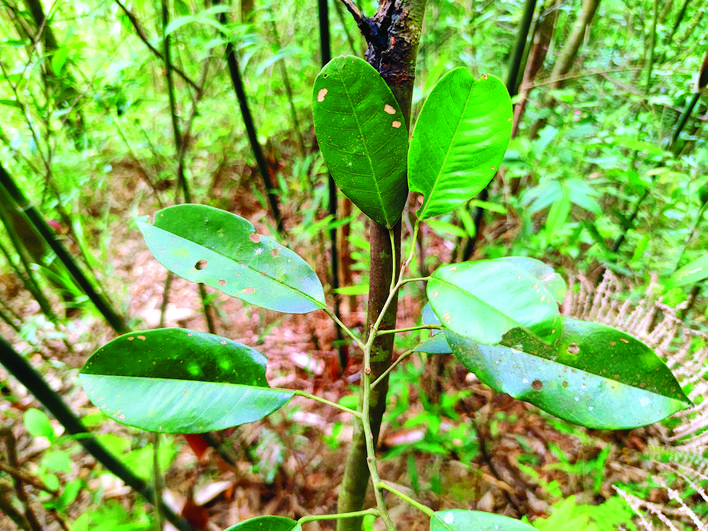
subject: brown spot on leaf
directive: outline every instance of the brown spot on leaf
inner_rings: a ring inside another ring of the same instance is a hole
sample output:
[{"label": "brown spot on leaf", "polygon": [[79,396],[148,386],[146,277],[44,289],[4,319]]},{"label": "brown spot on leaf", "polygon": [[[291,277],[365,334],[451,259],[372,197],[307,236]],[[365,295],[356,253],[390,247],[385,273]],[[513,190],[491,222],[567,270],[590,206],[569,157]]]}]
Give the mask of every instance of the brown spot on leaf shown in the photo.
[{"label": "brown spot on leaf", "polygon": [[384,111],[389,114],[393,116],[396,112],[395,108],[388,104],[387,103],[384,107]]},{"label": "brown spot on leaf", "polygon": [[205,269],[208,263],[208,261],[203,259],[198,261],[197,261],[194,266],[195,269],[197,270],[201,270]]},{"label": "brown spot on leaf", "polygon": [[273,257],[277,257],[279,253],[279,249],[275,248],[273,249],[271,249],[271,254]]},{"label": "brown spot on leaf", "polygon": [[543,386],[543,383],[539,380],[537,379],[532,382],[532,388],[537,391],[538,391],[542,390]]},{"label": "brown spot on leaf", "polygon": [[323,102],[328,92],[328,90],[327,88],[323,88],[318,91],[317,100],[319,103]]},{"label": "brown spot on leaf", "polygon": [[570,384],[566,381],[564,381],[563,380],[562,385],[563,388],[567,388],[569,385]]},{"label": "brown spot on leaf", "polygon": [[241,290],[243,294],[252,294],[255,292],[255,288],[251,287],[248,287]]},{"label": "brown spot on leaf", "polygon": [[253,233],[250,233],[249,238],[252,242],[257,243],[259,243],[261,238],[260,239],[260,235],[255,232],[251,232]]},{"label": "brown spot on leaf", "polygon": [[129,341],[133,341],[135,338],[132,336],[131,336],[127,338]]},{"label": "brown spot on leaf", "polygon": [[625,342],[623,343],[629,344],[630,342],[630,341],[624,338],[620,338],[620,341]]},{"label": "brown spot on leaf", "polygon": [[138,335],[137,338],[143,341],[147,340],[145,339],[147,338],[143,335]]},{"label": "brown spot on leaf", "polygon": [[224,339],[223,339],[219,342],[223,345],[226,345],[227,343],[228,342]]},{"label": "brown spot on leaf", "polygon": [[218,282],[219,286],[225,286],[227,282],[225,281],[227,280],[221,279]]},{"label": "brown spot on leaf", "polygon": [[579,346],[577,343],[573,342],[568,347],[568,353],[575,355],[577,355],[579,352]]},{"label": "brown spot on leaf", "polygon": [[400,128],[402,124],[401,123],[401,122],[396,120],[392,122],[392,126],[395,128]]}]

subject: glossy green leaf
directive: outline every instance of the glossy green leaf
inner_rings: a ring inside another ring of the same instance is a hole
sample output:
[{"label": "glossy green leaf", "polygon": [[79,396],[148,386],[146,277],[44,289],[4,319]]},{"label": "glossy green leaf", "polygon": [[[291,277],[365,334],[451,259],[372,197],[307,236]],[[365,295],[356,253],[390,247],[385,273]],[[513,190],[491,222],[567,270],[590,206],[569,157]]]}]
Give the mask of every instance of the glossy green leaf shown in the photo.
[{"label": "glossy green leaf", "polygon": [[406,162],[408,147],[408,135],[404,117],[390,89],[375,69],[361,59],[349,56],[335,58],[326,65],[315,80],[313,95],[313,115],[316,134],[323,157],[332,176],[343,193],[368,216],[376,222],[391,229],[399,219],[407,199]]},{"label": "glossy green leaf", "polygon": [[488,344],[498,343],[508,330],[519,327],[527,328],[546,341],[553,342],[560,336],[561,329],[558,303],[564,292],[564,282],[551,268],[536,260],[522,257],[509,257],[500,259],[461,263],[441,267],[432,274],[427,286],[427,295],[432,308],[444,327],[473,341]]},{"label": "glossy green leaf", "polygon": [[185,204],[174,206],[158,211],[153,225],[138,220],[138,225],[150,250],[158,261],[169,270],[190,281],[204,283],[229,295],[268,309],[291,313],[306,313],[325,307],[323,288],[317,276],[310,266],[295,253],[272,239],[258,234],[252,224],[239,216],[204,205]]},{"label": "glossy green leaf", "polygon": [[247,520],[226,529],[226,531],[300,531],[301,527],[297,522],[288,518],[277,516],[262,516]]},{"label": "glossy green leaf", "polygon": [[430,523],[430,531],[525,531],[534,530],[535,528],[518,520],[503,516],[485,512],[464,510],[460,509],[454,509],[450,510],[438,511],[434,513]]},{"label": "glossy green leaf", "polygon": [[410,189],[424,194],[424,202],[417,214],[421,220],[447,213],[477,195],[491,180],[499,168],[510,139],[512,123],[512,107],[508,91],[499,79],[486,75],[476,81],[465,68],[458,68],[443,76],[435,86],[424,104],[416,123],[412,138],[408,159]]},{"label": "glossy green leaf", "polygon": [[496,390],[533,404],[558,417],[590,428],[613,429],[626,429],[653,423],[691,405],[675,378],[660,358],[646,345],[621,331],[602,325],[563,317],[562,336],[556,347],[550,346],[523,329],[514,329],[505,334],[501,345],[483,345],[446,330],[446,338],[455,356],[484,383]]},{"label": "glossy green leaf", "polygon": [[292,396],[292,392],[271,390],[265,378],[266,358],[260,353],[240,343],[214,335],[183,329],[159,329],[126,334],[115,339],[97,350],[88,360],[80,372],[80,381],[92,402],[118,422],[150,431],[173,433],[195,433],[217,430],[259,420],[284,405]]},{"label": "glossy green leaf", "polygon": [[676,271],[669,279],[669,284],[675,287],[690,284],[701,281],[708,278],[708,253]]}]

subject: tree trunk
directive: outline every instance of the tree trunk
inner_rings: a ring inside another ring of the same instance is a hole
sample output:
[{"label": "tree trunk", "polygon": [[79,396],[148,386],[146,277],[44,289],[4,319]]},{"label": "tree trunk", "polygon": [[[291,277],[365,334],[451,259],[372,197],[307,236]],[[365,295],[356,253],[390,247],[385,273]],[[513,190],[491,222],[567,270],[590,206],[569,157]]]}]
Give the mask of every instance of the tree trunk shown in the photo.
[{"label": "tree trunk", "polygon": [[544,11],[549,12],[539,20],[536,29],[532,46],[527,61],[522,82],[519,91],[519,99],[514,108],[514,118],[512,132],[512,137],[516,137],[520,121],[524,113],[527,101],[532,88],[531,86],[536,76],[541,69],[547,55],[557,19],[559,10],[554,8],[558,5],[558,0],[552,0],[543,6]]},{"label": "tree trunk", "polygon": [[[570,33],[552,71],[550,89],[561,89],[565,81],[563,77],[569,73],[577,56],[579,50],[600,3],[600,0],[583,0],[581,9]],[[547,120],[543,119],[535,122],[531,128],[528,136],[533,139],[537,137],[538,133],[546,124]],[[544,106],[549,107],[555,105],[555,100],[551,97],[547,97]]]},{"label": "tree trunk", "polygon": [[[409,129],[416,57],[425,9],[426,0],[380,0],[377,12],[371,19],[358,21],[360,27],[369,24],[368,29],[375,28],[375,32],[365,32],[369,45],[367,60],[380,74],[391,89],[399,104]],[[371,221],[370,230],[370,282],[367,327],[368,331],[377,320],[389,295],[392,278],[400,270],[401,246],[401,221],[394,228],[393,249],[388,229]],[[338,509],[340,513],[361,510],[369,480],[366,451],[366,443],[361,425],[357,423],[355,429],[339,497]],[[390,367],[393,352],[394,334],[387,334],[376,339],[373,344],[369,378],[373,382]],[[370,400],[370,418],[375,447],[377,442],[383,414],[385,410],[388,385],[387,380],[372,390]],[[384,314],[380,330],[393,329],[396,323],[397,296]],[[361,529],[362,518],[339,519],[337,531],[357,531]]]}]

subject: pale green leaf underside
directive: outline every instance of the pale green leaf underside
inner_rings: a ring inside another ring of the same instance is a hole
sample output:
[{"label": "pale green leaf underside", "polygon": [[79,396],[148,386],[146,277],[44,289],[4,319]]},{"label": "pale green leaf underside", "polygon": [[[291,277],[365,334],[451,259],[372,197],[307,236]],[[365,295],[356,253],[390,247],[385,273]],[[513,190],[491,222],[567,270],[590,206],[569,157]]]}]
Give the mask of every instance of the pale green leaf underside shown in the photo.
[{"label": "pale green leaf underside", "polygon": [[270,389],[224,383],[201,382],[180,380],[81,374],[80,381],[89,397],[104,413],[119,422],[148,431],[172,433],[199,433],[223,429],[259,420],[281,407],[291,398],[292,394]]},{"label": "pale green leaf underside", "polygon": [[344,194],[369,217],[379,224],[392,228],[400,218],[407,198],[406,161],[408,146],[408,134],[403,116],[393,94],[376,70],[363,60],[355,57],[337,57],[326,65],[316,79],[313,92],[313,115],[316,134],[322,155],[333,178]]},{"label": "pale green leaf underside", "polygon": [[549,346],[521,329],[511,330],[504,338],[504,345],[483,345],[448,331],[444,332],[452,351],[460,361],[484,383],[496,390],[533,404],[565,420],[591,428],[612,429],[626,429],[653,423],[689,406],[690,402],[667,367],[646,345],[619,331],[602,325],[563,318],[563,335],[557,346]]},{"label": "pale green leaf underside", "polygon": [[[480,343],[497,344],[508,330],[519,327],[527,328],[548,342],[552,342],[560,336],[561,328],[556,298],[562,290],[558,283],[558,276],[548,274],[549,268],[542,263],[525,257],[520,263],[510,259],[501,259],[461,263],[442,267],[435,271],[428,282],[427,291],[429,303],[443,326],[456,333]],[[534,263],[538,264],[538,269],[529,268]],[[548,290],[545,281],[553,291]]]},{"label": "pale green leaf underside", "polygon": [[294,252],[268,237],[257,234],[252,224],[243,218],[227,212],[203,205],[186,204],[166,208],[156,213],[153,225],[138,220],[138,225],[151,252],[162,265],[179,276],[193,282],[201,282],[247,302],[272,310],[291,313],[305,313],[324,308],[324,292],[320,282],[312,268]]},{"label": "pale green leaf underside", "polygon": [[486,76],[476,81],[465,68],[458,68],[443,76],[433,89],[422,109],[415,126],[409,153],[409,189],[423,194],[424,202],[417,214],[420,219],[426,219],[449,212],[473,197],[487,185],[498,169],[510,140],[512,121],[512,109],[510,97],[505,87],[497,78]]},{"label": "pale green leaf underside", "polygon": [[438,511],[433,514],[430,524],[430,531],[528,531],[536,529],[518,520],[503,516],[479,511],[471,511],[459,509],[452,509],[450,510]]}]

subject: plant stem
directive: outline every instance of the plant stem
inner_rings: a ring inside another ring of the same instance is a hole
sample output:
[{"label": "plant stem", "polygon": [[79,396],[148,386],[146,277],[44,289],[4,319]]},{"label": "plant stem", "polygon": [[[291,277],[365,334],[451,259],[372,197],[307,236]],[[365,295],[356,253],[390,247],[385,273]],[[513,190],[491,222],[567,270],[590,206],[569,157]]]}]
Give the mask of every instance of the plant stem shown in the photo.
[{"label": "plant stem", "polygon": [[385,489],[394,494],[411,505],[415,507],[424,513],[430,518],[432,518],[434,514],[434,511],[406,495],[385,481],[379,481],[379,487]]},{"label": "plant stem", "polygon": [[392,330],[386,330],[378,332],[378,336],[389,334],[393,334],[405,332],[424,330],[438,330],[442,329],[441,325],[420,325],[416,326],[396,329]]},{"label": "plant stem", "polygon": [[387,377],[389,373],[393,371],[400,363],[406,359],[411,355],[417,351],[413,350],[410,350],[405,352],[397,358],[385,372],[371,384],[371,388],[375,388],[383,379]]},{"label": "plant stem", "polygon": [[328,308],[324,308],[323,311],[325,311],[329,317],[333,320],[338,324],[340,329],[344,330],[344,331],[356,344],[361,350],[365,350],[365,343],[352,332],[341,320],[334,311]]},{"label": "plant stem", "polygon": [[378,487],[380,480],[378,474],[376,457],[375,456],[375,437],[372,428],[370,414],[371,382],[370,351],[366,350],[364,357],[364,373],[362,378],[363,384],[362,414],[361,423],[365,436],[367,457],[366,461],[373,486],[378,509],[388,531],[395,531],[396,529],[388,513],[381,490]]},{"label": "plant stem", "polygon": [[372,508],[364,510],[346,513],[319,515],[308,515],[303,517],[298,520],[298,524],[302,524],[313,521],[332,520],[351,518],[360,517],[368,515],[379,515],[378,511]]},{"label": "plant stem", "polygon": [[362,417],[361,412],[354,410],[336,403],[315,395],[299,390],[281,389],[273,388],[274,392],[280,390],[286,392],[293,392],[295,396],[300,396],[311,399],[318,402],[328,405],[350,414],[360,419]]},{"label": "plant stem", "polygon": [[[370,280],[367,331],[369,335],[364,353],[365,359],[360,399],[362,416],[362,423],[356,425],[346,465],[338,502],[338,512],[345,513],[361,510],[370,476],[375,487],[378,481],[375,452],[388,392],[388,379],[385,375],[373,390],[370,383],[377,380],[391,367],[394,343],[394,334],[379,336],[375,332],[395,328],[396,322],[398,289],[391,291],[391,286],[396,286],[401,257],[401,220],[392,229],[370,222]],[[352,2],[345,2],[346,6],[353,14],[369,45],[367,60],[379,73],[389,86],[403,113],[406,127],[410,127],[411,105],[417,53],[425,10],[426,0],[380,0],[377,12],[371,19],[365,18]],[[357,531],[361,529],[362,518],[338,520],[337,531]],[[377,503],[387,528],[394,529],[386,510],[380,490],[375,488]],[[371,31],[372,27],[377,30],[375,36]]]}]

